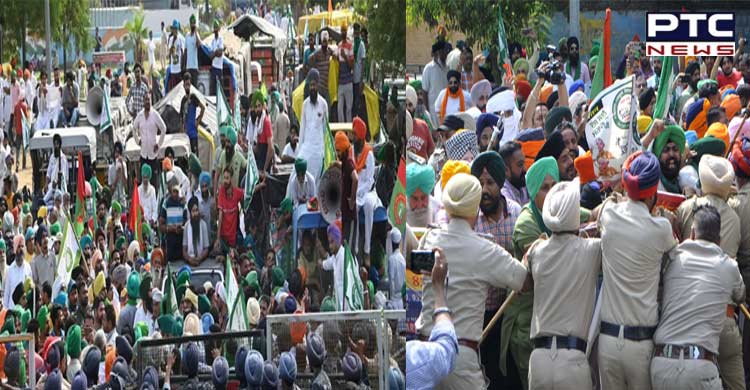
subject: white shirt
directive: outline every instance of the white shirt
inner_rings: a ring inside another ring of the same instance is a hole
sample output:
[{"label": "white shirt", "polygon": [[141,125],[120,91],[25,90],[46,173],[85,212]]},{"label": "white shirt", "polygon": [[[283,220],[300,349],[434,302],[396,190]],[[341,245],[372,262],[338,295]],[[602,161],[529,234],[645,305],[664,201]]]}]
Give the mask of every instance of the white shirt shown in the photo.
[{"label": "white shirt", "polygon": [[[171,74],[181,74],[181,61],[183,53],[185,46],[185,40],[182,34],[178,33],[176,37],[170,35],[168,38],[167,52],[169,57],[169,69]],[[175,47],[175,51],[174,56],[170,55],[170,49],[173,45]]]},{"label": "white shirt", "polygon": [[359,204],[364,198],[373,188],[375,181],[374,177],[375,169],[375,159],[372,150],[370,150],[366,158],[365,168],[358,172],[358,179],[357,198]]},{"label": "white shirt", "polygon": [[62,183],[54,183],[61,187],[63,192],[67,192],[65,187],[68,182],[69,177],[69,164],[66,157],[61,151],[59,159],[52,155],[49,160],[46,175],[47,180],[48,184],[48,190],[51,190],[53,187],[53,182],[58,182],[58,175],[60,174],[60,170],[62,170]]},{"label": "white shirt", "polygon": [[[192,220],[189,220],[184,229],[183,235],[182,246],[187,248],[187,254],[192,257],[196,257],[200,255],[200,253],[196,253],[195,248],[193,243],[193,239]],[[210,247],[210,244],[207,225],[203,219],[199,219],[200,225],[200,235],[198,245],[198,250],[201,251]]]},{"label": "white shirt", "polygon": [[144,190],[144,184],[138,185],[138,191],[140,203],[143,208],[144,216],[146,221],[150,222],[154,222],[158,220],[158,212],[156,196],[154,186],[148,184],[148,190]]},{"label": "white shirt", "polygon": [[46,100],[48,110],[53,110],[62,107],[62,85],[56,86],[52,83],[47,85],[47,89]]},{"label": "white shirt", "polygon": [[396,251],[390,255],[388,259],[388,274],[390,289],[389,309],[398,310],[403,309],[402,287],[405,282],[405,260],[400,251]]},{"label": "white shirt", "polygon": [[149,335],[141,335],[144,336],[151,336],[154,332],[155,322],[151,313],[144,310],[143,306],[143,302],[138,304],[138,306],[134,318],[134,324],[137,324],[139,322],[144,322],[147,326],[149,331]]},{"label": "white shirt", "polygon": [[[284,148],[282,152],[282,157],[285,156],[293,158],[297,158],[297,150],[293,149],[291,145],[291,143],[287,143]],[[299,148],[299,143],[298,146]]]},{"label": "white shirt", "polygon": [[427,108],[431,110],[433,121],[437,118],[438,113],[434,110],[435,102],[440,92],[444,90],[447,86],[447,73],[448,69],[446,65],[442,67],[433,61],[430,61],[425,67],[422,73],[422,89],[428,92],[428,97]]},{"label": "white shirt", "polygon": [[147,44],[148,56],[148,60],[150,65],[152,66],[156,63],[155,56],[155,51],[156,45],[154,40],[153,39],[149,39]]},{"label": "white shirt", "polygon": [[291,199],[294,205],[303,204],[310,200],[310,198],[316,196],[316,186],[315,179],[310,172],[305,172],[304,184],[300,185],[298,180],[296,171],[293,171],[290,176],[289,179],[286,192],[286,197]]},{"label": "white shirt", "polygon": [[[158,155],[158,151],[154,151],[154,145],[163,145],[166,132],[166,126],[162,118],[156,110],[150,109],[148,117],[145,114],[145,110],[141,110],[136,117],[133,123],[134,133],[136,141],[141,147],[140,157],[151,160],[156,159]],[[156,137],[159,132],[159,137],[158,144]]]},{"label": "white shirt", "polygon": [[[460,100],[449,97],[446,103],[445,116],[449,115],[454,114],[461,112],[460,107]],[[434,106],[435,112],[438,118],[439,118],[442,103],[446,93],[446,89],[443,89],[439,94],[434,102]],[[461,90],[464,97],[464,110],[467,110],[471,105],[471,97],[469,93],[465,90]]]},{"label": "white shirt", "polygon": [[[224,49],[224,44],[223,39],[220,35],[214,38],[211,44],[211,49],[212,53],[219,49]],[[216,69],[223,69],[223,55],[221,56],[217,56],[213,58],[212,63],[212,67]]]},{"label": "white shirt", "polygon": [[198,40],[197,31],[195,35],[190,33],[185,37],[186,57],[186,69],[198,69],[198,49],[196,45]]},{"label": "white shirt", "polygon": [[330,256],[322,263],[323,269],[329,271],[333,270],[335,296],[339,310],[343,310],[344,304],[344,287],[343,282],[344,272],[345,250],[342,244],[335,255]]},{"label": "white shirt", "polygon": [[15,305],[14,305],[12,297],[14,289],[20,284],[23,283],[26,278],[32,278],[32,273],[31,268],[29,263],[25,261],[19,266],[15,260],[11,265],[7,267],[6,274],[6,279],[3,283],[3,306],[9,309],[13,309]]},{"label": "white shirt", "polygon": [[304,102],[300,129],[299,144],[302,145],[310,144],[316,147],[320,147],[321,155],[323,151],[324,139],[324,131],[326,131],[326,125],[328,110],[328,106],[326,101],[322,96],[318,95],[318,100],[315,106],[308,97]]}]

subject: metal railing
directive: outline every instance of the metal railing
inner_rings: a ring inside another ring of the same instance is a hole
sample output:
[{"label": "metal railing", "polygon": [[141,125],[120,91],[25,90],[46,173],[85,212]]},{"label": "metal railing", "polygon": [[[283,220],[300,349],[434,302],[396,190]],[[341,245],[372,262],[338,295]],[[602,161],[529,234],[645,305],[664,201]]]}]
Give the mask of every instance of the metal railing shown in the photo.
[{"label": "metal railing", "polygon": [[[298,370],[297,381],[300,386],[313,379],[313,375],[305,366],[304,347],[300,343],[295,345],[293,340],[290,344],[290,334],[295,332],[294,325],[303,325],[306,333],[313,331],[321,333],[327,348],[327,357],[323,366],[335,389],[343,385],[343,373],[339,370],[340,360],[352,342],[361,341],[356,339],[365,338],[365,354],[368,358],[370,364],[363,363],[363,367],[369,367],[368,373],[373,389],[387,389],[387,374],[390,367],[397,366],[405,373],[405,336],[400,333],[405,317],[405,310],[392,310],[384,311],[372,310],[370,311],[270,315],[266,317],[266,349],[269,353],[268,358],[277,361],[280,354],[291,347],[302,348],[302,353],[297,353]],[[374,336],[376,343],[371,343]]]},{"label": "metal railing", "polygon": [[35,376],[36,372],[35,362],[35,342],[33,334],[25,333],[21,334],[0,337],[0,344],[6,345],[5,344],[21,342],[28,342],[28,345],[25,347],[26,357],[28,364],[28,369],[27,371],[29,384],[35,384],[36,380]]}]

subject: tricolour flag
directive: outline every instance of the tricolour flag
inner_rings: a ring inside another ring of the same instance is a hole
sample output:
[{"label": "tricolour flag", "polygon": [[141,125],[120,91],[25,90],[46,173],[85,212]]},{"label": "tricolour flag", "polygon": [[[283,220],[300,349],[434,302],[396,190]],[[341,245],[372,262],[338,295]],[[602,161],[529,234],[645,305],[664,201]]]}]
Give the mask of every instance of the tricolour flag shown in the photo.
[{"label": "tricolour flag", "polygon": [[406,219],[406,195],[405,191],[406,185],[406,166],[405,159],[402,157],[399,164],[397,178],[393,190],[388,209],[388,217],[392,225],[399,229],[403,238],[405,233]]},{"label": "tricolour flag", "polygon": [[326,119],[326,127],[324,137],[324,145],[323,166],[323,170],[320,172],[324,172],[337,158],[334,143],[333,136],[331,133],[329,123]]},{"label": "tricolour flag", "polygon": [[111,110],[110,105],[109,98],[108,94],[103,94],[102,101],[102,110],[100,120],[100,130],[99,128],[100,133],[113,126],[111,115]]},{"label": "tricolour flag", "polygon": [[363,285],[359,273],[359,268],[358,263],[352,254],[348,246],[344,245],[345,250],[343,287],[344,291],[345,308],[339,308],[340,311],[357,311],[364,310],[364,300]]},{"label": "tricolour flag", "polygon": [[227,258],[226,261],[225,275],[226,283],[229,314],[227,329],[229,331],[244,331],[248,330],[247,318],[246,313],[244,292],[240,288],[231,265],[229,258]]},{"label": "tricolour flag", "polygon": [[29,120],[27,116],[27,112],[25,110],[21,110],[22,131],[23,137],[23,148],[27,150],[31,135],[31,125]]},{"label": "tricolour flag", "polygon": [[63,236],[61,250],[58,256],[58,263],[56,280],[60,282],[60,286],[67,286],[71,278],[71,272],[79,264],[81,251],[80,252],[79,241],[74,231],[72,222],[68,218],[63,229]]},{"label": "tricolour flag", "polygon": [[166,272],[167,278],[165,282],[163,295],[163,299],[161,303],[161,314],[175,314],[178,310],[178,306],[177,302],[174,278],[171,272],[169,264],[167,264]]},{"label": "tricolour flag", "polygon": [[[653,113],[653,119],[664,119],[668,114],[672,99],[671,86],[676,76],[673,67],[674,61],[674,57],[670,56],[661,57],[662,66],[661,73],[659,77],[659,81],[657,97]],[[653,124],[653,120],[649,126],[649,131]]]},{"label": "tricolour flag", "polygon": [[589,95],[591,101],[602,91],[610,86],[613,82],[610,61],[611,33],[611,10],[607,7],[601,40],[602,45],[600,50],[592,84],[591,91]]}]

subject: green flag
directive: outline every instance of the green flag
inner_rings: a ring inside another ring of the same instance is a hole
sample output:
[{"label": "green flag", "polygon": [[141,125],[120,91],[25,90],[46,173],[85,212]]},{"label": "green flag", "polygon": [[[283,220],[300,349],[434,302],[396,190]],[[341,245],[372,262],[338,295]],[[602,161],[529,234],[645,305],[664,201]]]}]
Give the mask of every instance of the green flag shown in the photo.
[{"label": "green flag", "polygon": [[661,72],[659,77],[658,94],[653,114],[653,119],[664,119],[668,112],[671,102],[672,94],[670,90],[676,76],[673,67],[675,57],[671,56],[667,56],[665,57],[661,57],[662,65]]},{"label": "green flag", "polygon": [[227,325],[227,331],[243,331],[248,330],[247,318],[246,313],[244,292],[240,288],[231,265],[230,259],[228,257],[226,260],[225,272],[226,290],[229,312],[229,317]]},{"label": "green flag", "polygon": [[351,251],[347,245],[344,245],[345,253],[343,283],[344,300],[345,308],[339,308],[340,311],[357,311],[364,310],[364,300],[363,285],[359,273],[359,266]]},{"label": "green flag", "polygon": [[178,311],[178,306],[175,289],[173,276],[171,272],[169,264],[167,264],[166,275],[167,273],[167,278],[165,284],[163,295],[163,299],[161,303],[161,310],[162,314],[168,314],[172,315]]},{"label": "green flag", "polygon": [[504,22],[502,12],[502,6],[498,6],[498,49],[500,68],[503,69],[502,65],[510,62],[510,57],[508,51],[507,38],[504,26]]},{"label": "green flag", "polygon": [[102,105],[102,110],[100,120],[100,130],[99,128],[100,133],[113,126],[111,115],[111,111],[109,99],[108,94],[104,93],[102,99],[103,100]]},{"label": "green flag", "polygon": [[244,200],[244,204],[245,208],[248,208],[252,200],[254,189],[259,180],[259,174],[256,163],[252,146],[248,147],[247,161],[245,183]]},{"label": "green flag", "polygon": [[219,127],[225,124],[230,124],[236,128],[228,103],[225,97],[223,91],[222,87],[217,88],[216,101],[216,107],[217,123]]},{"label": "green flag", "polygon": [[70,219],[67,219],[63,228],[63,234],[61,250],[58,258],[58,262],[56,280],[59,280],[61,286],[67,286],[70,281],[72,269],[79,265],[81,252],[79,245],[79,241],[74,231],[72,223]]},{"label": "green flag", "polygon": [[326,119],[326,127],[324,136],[324,140],[325,144],[324,147],[323,166],[323,170],[320,172],[324,172],[332,163],[336,161],[337,157],[334,144],[333,136],[330,130],[329,122]]},{"label": "green flag", "polygon": [[608,7],[606,11],[601,41],[602,45],[600,49],[592,83],[591,91],[589,95],[589,101],[594,100],[599,93],[609,87],[613,82],[610,61],[611,29],[611,11]]}]

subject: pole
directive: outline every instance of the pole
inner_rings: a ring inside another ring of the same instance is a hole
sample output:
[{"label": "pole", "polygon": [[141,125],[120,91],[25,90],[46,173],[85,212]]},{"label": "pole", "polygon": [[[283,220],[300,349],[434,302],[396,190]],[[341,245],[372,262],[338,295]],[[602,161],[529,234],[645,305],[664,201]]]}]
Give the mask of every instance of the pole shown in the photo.
[{"label": "pole", "polygon": [[579,0],[570,0],[569,18],[570,20],[569,28],[569,32],[570,36],[580,37],[580,22],[579,18],[580,14],[580,4]]},{"label": "pole", "polygon": [[516,294],[516,291],[512,291],[507,297],[501,306],[497,311],[487,326],[483,329],[482,334],[479,340],[479,345],[481,345],[497,322],[500,318],[502,314],[509,305]]},{"label": "pole", "polygon": [[50,75],[52,74],[51,53],[51,47],[52,39],[51,41],[50,10],[50,0],[45,0],[45,17],[46,39],[47,43],[46,46],[46,62],[47,74]]}]

